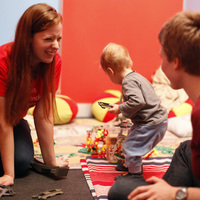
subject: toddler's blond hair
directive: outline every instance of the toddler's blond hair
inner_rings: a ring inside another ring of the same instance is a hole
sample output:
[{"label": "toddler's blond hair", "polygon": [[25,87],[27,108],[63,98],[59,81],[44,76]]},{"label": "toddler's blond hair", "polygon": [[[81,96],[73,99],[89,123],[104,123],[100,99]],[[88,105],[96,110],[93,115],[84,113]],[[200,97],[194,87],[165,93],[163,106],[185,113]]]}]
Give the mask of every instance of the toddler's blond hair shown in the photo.
[{"label": "toddler's blond hair", "polygon": [[127,48],[121,45],[114,43],[109,43],[103,50],[102,54],[100,58],[100,63],[104,71],[109,67],[116,71],[120,71],[124,69],[125,68],[131,68],[133,64],[132,59],[131,59],[128,51]]}]

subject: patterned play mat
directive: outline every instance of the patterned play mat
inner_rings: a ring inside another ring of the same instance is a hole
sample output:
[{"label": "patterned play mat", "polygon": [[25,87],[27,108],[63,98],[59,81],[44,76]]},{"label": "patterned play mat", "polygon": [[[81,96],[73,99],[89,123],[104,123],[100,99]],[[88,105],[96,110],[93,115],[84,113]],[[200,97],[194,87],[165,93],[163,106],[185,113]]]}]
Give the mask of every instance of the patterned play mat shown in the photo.
[{"label": "patterned play mat", "polygon": [[[91,129],[95,126],[101,125],[103,124],[95,119],[77,119],[72,122],[68,124],[60,125],[55,125],[54,128],[54,141],[56,156],[58,157],[63,156],[68,156],[69,158],[70,169],[81,169],[80,160],[81,159],[86,158],[87,154],[77,152],[82,148],[81,145],[82,144],[86,143],[87,134],[87,130]],[[31,133],[34,145],[35,157],[39,159],[41,159],[41,153],[33,121],[32,116],[28,115],[27,114],[26,119],[29,123],[31,129]]]},{"label": "patterned play mat", "polygon": [[[98,121],[94,118],[90,119],[81,118],[77,118],[68,124],[62,125],[58,125],[54,126],[55,135],[54,140],[56,156],[69,156],[70,169],[82,169],[92,195],[96,199],[107,199],[107,194],[111,186],[114,182],[114,177],[122,172],[115,171],[116,163],[109,163],[106,158],[98,158],[93,157],[88,153],[80,151],[87,142],[88,131],[96,127],[103,125],[103,123]],[[183,141],[191,137],[182,137],[180,138],[168,131],[167,131],[164,138],[154,149],[155,150],[148,158],[144,159],[143,166],[144,164],[144,177],[146,178],[152,175],[162,177],[169,165],[173,154],[178,145]],[[32,116],[25,116],[28,121],[31,129],[31,133],[33,140],[35,153],[35,157],[41,159],[41,154],[35,130],[33,121]]]}]

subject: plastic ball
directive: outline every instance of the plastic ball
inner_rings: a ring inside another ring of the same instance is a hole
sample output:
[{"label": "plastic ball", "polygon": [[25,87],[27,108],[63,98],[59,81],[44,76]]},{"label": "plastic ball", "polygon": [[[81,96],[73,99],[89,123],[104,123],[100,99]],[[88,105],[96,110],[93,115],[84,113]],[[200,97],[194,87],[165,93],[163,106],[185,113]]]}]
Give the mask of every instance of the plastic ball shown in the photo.
[{"label": "plastic ball", "polygon": [[[54,123],[55,125],[62,124],[70,123],[76,116],[78,111],[78,107],[76,102],[71,99],[70,97],[63,95],[56,95],[56,101],[57,111],[58,115],[57,116],[54,112]],[[35,107],[33,107],[28,110],[28,114],[33,115],[33,114]]]},{"label": "plastic ball", "polygon": [[186,100],[184,103],[183,103],[178,106],[171,109],[168,114],[168,118],[180,116],[183,116],[191,113],[193,108],[193,103],[191,99]]},{"label": "plastic ball", "polygon": [[113,114],[112,115],[109,111],[108,113],[108,108],[106,108],[104,109],[99,106],[98,102],[103,102],[111,104],[119,104],[120,99],[122,94],[121,93],[119,90],[107,90],[103,93],[97,96],[94,100],[92,104],[92,113],[96,119],[102,122],[108,122],[112,120],[117,116]]}]

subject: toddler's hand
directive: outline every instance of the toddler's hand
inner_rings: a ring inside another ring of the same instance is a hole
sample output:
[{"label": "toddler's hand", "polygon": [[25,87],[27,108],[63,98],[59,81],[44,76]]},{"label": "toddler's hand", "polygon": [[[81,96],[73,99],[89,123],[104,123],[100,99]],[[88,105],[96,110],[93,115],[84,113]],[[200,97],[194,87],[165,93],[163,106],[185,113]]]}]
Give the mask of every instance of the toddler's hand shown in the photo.
[{"label": "toddler's hand", "polygon": [[111,104],[109,105],[113,107],[108,110],[111,114],[113,114],[117,115],[121,113],[119,109],[119,105],[117,104]]},{"label": "toddler's hand", "polygon": [[0,177],[0,185],[2,185],[9,186],[14,184],[14,180],[12,176],[8,175],[2,175],[4,176]]}]

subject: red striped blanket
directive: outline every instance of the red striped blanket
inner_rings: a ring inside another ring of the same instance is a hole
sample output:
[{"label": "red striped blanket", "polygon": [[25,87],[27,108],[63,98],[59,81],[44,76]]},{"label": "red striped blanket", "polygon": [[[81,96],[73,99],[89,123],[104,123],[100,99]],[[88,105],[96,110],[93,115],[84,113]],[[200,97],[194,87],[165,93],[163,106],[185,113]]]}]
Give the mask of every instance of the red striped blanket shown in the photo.
[{"label": "red striped blanket", "polygon": [[[110,163],[105,159],[97,158],[93,158],[89,156],[85,159],[80,159],[82,170],[83,172],[91,192],[91,193],[95,200],[97,199],[100,200],[106,200],[108,192],[111,186],[114,182],[114,177],[120,174],[124,173],[125,172],[120,172],[115,170],[115,168],[116,164]],[[152,176],[156,176],[160,178],[162,178],[162,177],[168,168],[170,164],[171,160],[172,157],[155,157],[151,158],[146,159],[143,160],[143,166],[144,178],[147,178]]]}]

